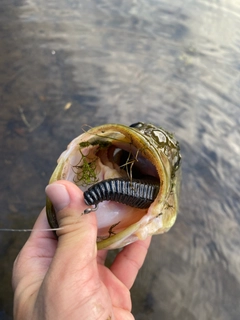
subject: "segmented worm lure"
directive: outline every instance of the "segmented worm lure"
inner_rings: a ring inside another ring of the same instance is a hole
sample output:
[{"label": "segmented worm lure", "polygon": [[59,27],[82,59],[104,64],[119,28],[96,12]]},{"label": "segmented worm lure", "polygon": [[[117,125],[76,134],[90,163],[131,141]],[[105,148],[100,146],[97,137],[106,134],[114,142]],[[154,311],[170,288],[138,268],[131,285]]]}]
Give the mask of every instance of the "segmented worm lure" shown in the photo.
[{"label": "segmented worm lure", "polygon": [[84,200],[87,205],[93,205],[97,206],[98,203],[107,200],[115,201],[124,204],[128,205],[132,207],[143,209],[148,208],[155,199],[159,191],[159,181],[144,181],[137,179],[132,179],[132,180],[120,178],[113,179],[109,179],[101,181],[93,185],[89,189],[84,192]]}]

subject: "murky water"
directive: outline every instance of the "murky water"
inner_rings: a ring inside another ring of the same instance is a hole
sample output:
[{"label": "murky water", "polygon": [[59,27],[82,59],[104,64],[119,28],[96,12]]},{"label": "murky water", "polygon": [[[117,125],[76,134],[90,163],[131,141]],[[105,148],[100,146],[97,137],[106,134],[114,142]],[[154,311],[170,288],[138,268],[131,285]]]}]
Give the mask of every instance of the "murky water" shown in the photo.
[{"label": "murky water", "polygon": [[[133,314],[137,320],[209,320],[238,320],[240,313],[240,236],[240,176],[239,172],[240,154],[240,62],[240,0],[173,0],[124,1],[30,0],[0,0],[0,68],[1,112],[0,129],[1,157],[0,228],[28,228],[32,226],[45,202],[44,190],[58,157],[70,140],[81,133],[85,124],[92,126],[110,122],[129,124],[140,121],[158,124],[175,133],[181,144],[183,160],[182,167],[183,173],[180,212],[176,224],[169,233],[154,237],[147,259],[132,290]],[[0,232],[0,263],[1,267],[0,319],[12,319],[12,294],[10,280],[13,260],[27,238],[28,234]]]}]

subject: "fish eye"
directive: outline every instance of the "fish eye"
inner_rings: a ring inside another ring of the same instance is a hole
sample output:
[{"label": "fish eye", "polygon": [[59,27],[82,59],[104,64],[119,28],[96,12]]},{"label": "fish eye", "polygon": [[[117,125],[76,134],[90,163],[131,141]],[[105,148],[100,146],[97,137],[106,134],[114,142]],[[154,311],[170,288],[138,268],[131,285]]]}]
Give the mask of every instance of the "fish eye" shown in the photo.
[{"label": "fish eye", "polygon": [[144,125],[143,124],[142,122],[136,122],[138,123],[134,123],[129,126],[130,127],[136,128],[140,128]]}]

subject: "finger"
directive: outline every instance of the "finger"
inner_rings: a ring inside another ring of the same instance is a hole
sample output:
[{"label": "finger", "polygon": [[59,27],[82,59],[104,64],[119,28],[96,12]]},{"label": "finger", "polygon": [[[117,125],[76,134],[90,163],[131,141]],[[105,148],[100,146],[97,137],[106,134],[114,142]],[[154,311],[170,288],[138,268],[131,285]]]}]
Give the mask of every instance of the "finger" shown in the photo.
[{"label": "finger", "polygon": [[46,212],[46,208],[43,208],[43,209],[39,215],[34,225],[28,241],[30,241],[34,243],[39,239],[43,238],[56,239],[56,236],[50,227],[48,222]]},{"label": "finger", "polygon": [[104,265],[105,263],[105,262],[107,255],[108,251],[106,250],[99,250],[97,253],[97,260],[98,264]]},{"label": "finger", "polygon": [[[84,203],[82,191],[74,184],[68,181],[58,181],[49,185],[46,189],[47,196],[49,197],[52,202],[56,212],[56,215],[60,230],[57,230],[58,240],[58,246],[50,268],[54,274],[55,279],[59,278],[63,279],[63,271],[66,276],[69,283],[72,281],[76,281],[76,274],[79,274],[79,277],[84,276],[79,271],[84,269],[87,265],[89,267],[88,274],[91,274],[91,268],[95,268],[97,249],[96,245],[97,227],[96,217],[93,212],[83,215],[83,212],[87,205]],[[64,260],[68,263],[63,264]]]},{"label": "finger", "polygon": [[[117,314],[117,319],[120,320],[118,319],[130,320],[134,320],[134,316],[127,310],[125,310],[122,308],[113,308],[117,311],[114,312]],[[109,318],[106,320],[110,319],[112,318]]]},{"label": "finger", "polygon": [[151,237],[149,237],[145,240],[140,240],[125,247],[123,249],[117,256],[114,261],[110,269],[121,282],[125,284],[125,286],[129,289],[131,288],[134,282],[139,270],[141,267],[145,259],[151,241]]}]

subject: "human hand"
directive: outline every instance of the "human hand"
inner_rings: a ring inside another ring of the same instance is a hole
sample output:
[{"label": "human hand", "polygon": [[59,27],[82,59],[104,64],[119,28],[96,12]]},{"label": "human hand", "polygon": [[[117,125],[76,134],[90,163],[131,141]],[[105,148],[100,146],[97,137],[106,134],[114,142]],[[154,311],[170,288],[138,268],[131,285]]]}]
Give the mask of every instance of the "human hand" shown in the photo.
[{"label": "human hand", "polygon": [[135,319],[131,313],[131,306],[130,289],[133,284],[138,272],[144,261],[150,242],[150,237],[144,241],[138,241],[125,247],[116,257],[110,268],[104,266],[107,250],[97,251],[96,245],[97,227],[95,212],[84,215],[79,215],[86,208],[82,193],[77,186],[67,181],[59,181],[47,186],[46,191],[54,206],[60,228],[57,232],[58,238],[57,240],[52,231],[39,231],[49,227],[46,216],[46,212],[44,208],[36,221],[33,231],[15,261],[13,271],[14,307],[14,320],[45,320],[49,319],[94,320],[122,320]]}]

